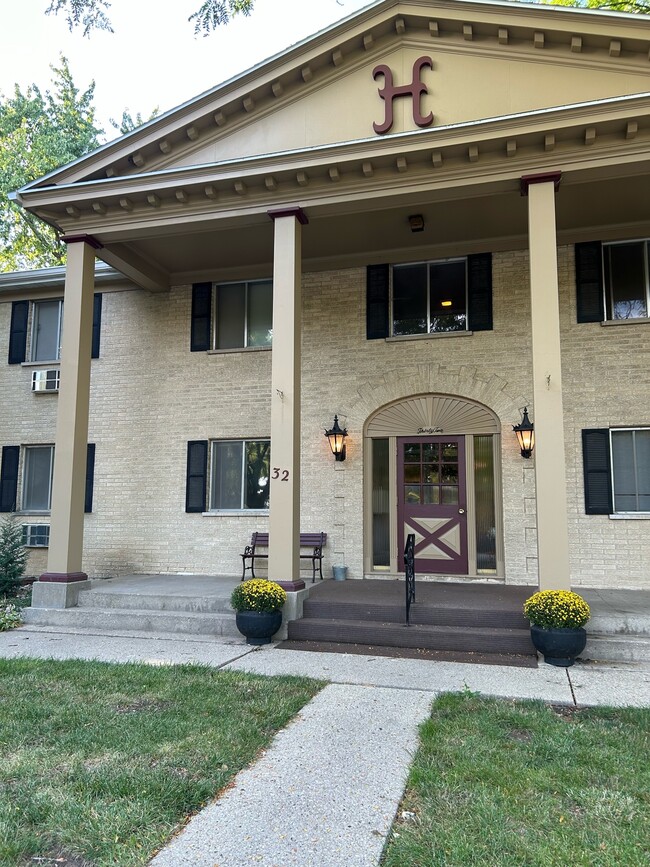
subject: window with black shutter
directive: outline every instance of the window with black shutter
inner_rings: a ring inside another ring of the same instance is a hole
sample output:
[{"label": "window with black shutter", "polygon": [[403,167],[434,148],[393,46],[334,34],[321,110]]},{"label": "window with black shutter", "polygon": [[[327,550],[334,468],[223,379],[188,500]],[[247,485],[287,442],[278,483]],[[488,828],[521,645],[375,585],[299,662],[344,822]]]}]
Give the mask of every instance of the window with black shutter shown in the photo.
[{"label": "window with black shutter", "polygon": [[585,514],[610,514],[612,510],[612,498],[609,429],[586,429],[582,431],[585,502]]},{"label": "window with black shutter", "polygon": [[20,446],[5,446],[2,448],[0,468],[0,512],[11,512],[16,510],[17,506],[18,469],[19,465]]},{"label": "window with black shutter", "polygon": [[427,334],[441,334],[455,332],[493,330],[492,301],[492,253],[485,253],[462,257],[428,262],[408,263],[391,266],[385,265],[367,266],[367,339]]}]

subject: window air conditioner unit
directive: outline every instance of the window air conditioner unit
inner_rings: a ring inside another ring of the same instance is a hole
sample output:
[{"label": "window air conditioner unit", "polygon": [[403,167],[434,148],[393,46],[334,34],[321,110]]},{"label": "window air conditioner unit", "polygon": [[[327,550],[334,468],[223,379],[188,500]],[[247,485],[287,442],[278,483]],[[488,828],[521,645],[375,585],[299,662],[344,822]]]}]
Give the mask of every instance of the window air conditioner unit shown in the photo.
[{"label": "window air conditioner unit", "polygon": [[49,547],[49,539],[50,529],[49,525],[37,524],[27,524],[23,526],[23,544],[27,547]]},{"label": "window air conditioner unit", "polygon": [[46,392],[59,392],[60,374],[59,369],[49,369],[47,370],[34,370],[32,373],[32,391],[41,393]]}]

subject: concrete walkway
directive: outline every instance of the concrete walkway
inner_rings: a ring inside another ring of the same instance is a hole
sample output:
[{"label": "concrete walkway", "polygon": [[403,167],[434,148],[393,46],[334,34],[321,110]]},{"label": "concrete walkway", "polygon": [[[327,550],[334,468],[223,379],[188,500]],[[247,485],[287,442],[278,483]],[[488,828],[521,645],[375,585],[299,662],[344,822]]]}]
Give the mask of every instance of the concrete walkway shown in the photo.
[{"label": "concrete walkway", "polygon": [[277,734],[269,749],[250,767],[238,774],[230,788],[198,815],[151,862],[152,867],[250,867],[376,867],[401,798],[412,755],[417,748],[418,725],[427,718],[433,698],[441,692],[471,689],[487,695],[515,698],[536,698],[555,703],[650,706],[650,666],[639,664],[577,665],[567,671],[542,664],[534,669],[283,650],[271,646],[253,650],[238,639],[184,638],[173,635],[130,632],[99,633],[86,630],[67,631],[51,628],[27,627],[0,634],[0,657],[77,658],[117,662],[140,661],[155,665],[192,663],[269,675],[290,674],[312,676],[329,682],[287,728]]}]

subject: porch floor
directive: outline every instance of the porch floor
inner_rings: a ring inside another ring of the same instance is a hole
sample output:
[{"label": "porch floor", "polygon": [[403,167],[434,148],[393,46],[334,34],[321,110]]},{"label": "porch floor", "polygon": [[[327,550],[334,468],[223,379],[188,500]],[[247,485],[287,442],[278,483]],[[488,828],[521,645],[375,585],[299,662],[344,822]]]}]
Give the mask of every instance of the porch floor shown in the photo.
[{"label": "porch floor", "polygon": [[[229,601],[232,590],[239,582],[239,576],[135,574],[118,578],[92,580],[91,589],[81,594],[78,607],[69,609],[30,608],[24,611],[25,622],[34,625],[124,631],[171,633],[208,636],[240,642]],[[593,660],[650,661],[650,590],[590,589],[576,588],[591,606],[591,619],[587,627],[588,642],[584,657]],[[453,627],[452,617],[475,616],[481,618],[483,628],[489,629],[499,625],[496,619],[506,614],[510,628],[528,628],[521,615],[523,601],[536,590],[535,586],[507,585],[496,583],[418,581],[412,620],[418,625],[418,611],[433,610]],[[310,607],[317,606],[320,619],[352,619],[358,624],[368,620],[390,621],[401,641],[408,631],[411,647],[420,647],[415,641],[417,628],[404,629],[404,580],[374,579],[335,581],[328,579],[306,587],[311,593],[305,604],[305,621],[310,619]],[[333,637],[302,636],[301,641],[351,642],[349,632]],[[354,643],[368,647],[378,645],[373,637],[357,638]]]}]

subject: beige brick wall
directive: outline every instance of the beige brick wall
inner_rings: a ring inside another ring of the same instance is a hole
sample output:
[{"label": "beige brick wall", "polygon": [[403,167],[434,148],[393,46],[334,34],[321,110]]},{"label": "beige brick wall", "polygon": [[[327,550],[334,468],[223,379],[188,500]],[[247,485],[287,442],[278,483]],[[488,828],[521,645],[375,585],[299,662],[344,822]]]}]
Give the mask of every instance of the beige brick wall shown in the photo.
[{"label": "beige brick wall", "polygon": [[[271,352],[191,353],[189,349],[191,286],[156,295],[137,290],[104,293],[101,358],[93,361],[89,440],[97,444],[94,513],[86,516],[85,567],[92,577],[139,572],[239,574],[242,547],[252,531],[267,528],[267,518],[259,515],[204,516],[184,513],[187,440],[269,436]],[[518,252],[494,254],[494,331],[475,334],[393,342],[365,339],[365,270],[355,269],[308,274],[304,277],[302,457],[302,530],[325,530],[329,535],[325,569],[335,562],[348,564],[351,578],[363,575],[363,428],[368,416],[385,403],[416,393],[437,392],[461,395],[488,405],[501,419],[505,569],[509,583],[537,582],[534,461],[521,459],[510,426],[519,420],[518,408],[532,401],[527,253]],[[576,325],[572,248],[562,248],[559,255],[565,420],[572,576],[575,586],[650,587],[648,522],[584,515],[580,432],[583,427],[648,424],[647,324],[619,326]],[[30,368],[0,365],[0,445],[54,442],[56,396],[30,394]],[[347,461],[335,465],[323,432],[337,411],[350,431]],[[11,304],[0,303],[0,351],[5,359]],[[46,568],[44,551],[33,552],[29,569],[36,574]]]}]

